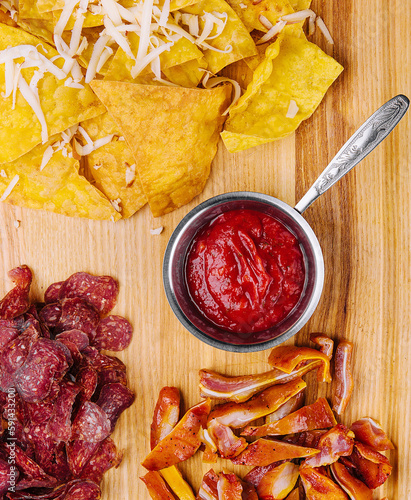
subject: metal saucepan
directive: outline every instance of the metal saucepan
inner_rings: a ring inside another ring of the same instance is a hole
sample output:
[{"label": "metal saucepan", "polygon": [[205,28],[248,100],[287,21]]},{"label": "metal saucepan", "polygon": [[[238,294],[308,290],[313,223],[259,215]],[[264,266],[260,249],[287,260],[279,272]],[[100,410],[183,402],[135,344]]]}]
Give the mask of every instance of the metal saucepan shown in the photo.
[{"label": "metal saucepan", "polygon": [[[166,295],[173,312],[188,331],[204,342],[214,347],[228,351],[243,352],[259,351],[274,347],[288,339],[299,331],[311,317],[319,301],[322,291],[324,279],[324,263],[321,248],[316,236],[307,222],[301,215],[316,199],[347,173],[373,150],[394,128],[405,114],[409,106],[409,99],[401,94],[386,103],[373,114],[345,144],[309,190],[294,208],[280,200],[264,194],[252,192],[231,192],[211,198],[197,206],[185,216],[175,229],[166,248],[163,265],[163,279]],[[304,257],[306,277],[303,292],[299,302],[287,317],[280,323],[265,331],[248,334],[237,334],[224,330],[205,318],[191,299],[186,282],[186,257],[191,244],[198,230],[224,212],[236,209],[250,209],[257,210],[272,216],[284,224],[298,238]]]}]

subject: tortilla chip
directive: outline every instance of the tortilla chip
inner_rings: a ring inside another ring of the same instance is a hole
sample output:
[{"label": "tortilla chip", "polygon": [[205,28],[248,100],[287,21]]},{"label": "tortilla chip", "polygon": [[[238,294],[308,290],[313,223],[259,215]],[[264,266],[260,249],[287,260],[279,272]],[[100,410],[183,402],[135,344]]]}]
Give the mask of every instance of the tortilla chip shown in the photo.
[{"label": "tortilla chip", "polygon": [[[200,18],[206,12],[211,13],[215,12],[227,14],[227,22],[225,27],[221,34],[216,38],[207,40],[207,43],[219,51],[207,49],[203,50],[204,56],[208,64],[208,69],[214,74],[218,72],[226,66],[236,61],[256,54],[257,52],[255,44],[248,31],[234,10],[223,0],[201,0],[197,3],[180,11],[200,16],[199,24],[201,33],[204,26],[204,20]],[[232,51],[220,52],[227,50],[231,45]]]},{"label": "tortilla chip", "polygon": [[[267,48],[264,61],[258,66],[253,75],[253,80],[249,85],[245,93],[231,109],[225,127],[225,131],[221,134],[227,149],[231,152],[239,151],[253,146],[285,137],[295,131],[301,122],[309,117],[319,105],[327,90],[342,71],[342,66],[316,46],[302,38],[296,38],[283,34],[278,37],[277,41]],[[299,109],[295,118],[286,118],[291,100],[295,101]]]},{"label": "tortilla chip", "polygon": [[36,0],[19,0],[19,18],[30,19],[41,19],[44,13],[39,11],[38,5]]},{"label": "tortilla chip", "polygon": [[207,64],[204,58],[199,59],[195,59],[163,70],[164,74],[170,82],[180,86],[190,88],[197,87],[203,77],[204,72],[207,68]]},{"label": "tortilla chip", "polygon": [[[129,217],[146,204],[147,200],[143,190],[141,184],[135,164],[134,158],[127,144],[124,140],[115,140],[91,152],[85,159],[87,164],[89,175],[91,175],[95,182],[95,186],[104,193],[109,200],[116,200],[121,209],[121,214],[123,218]],[[107,112],[97,117],[86,121],[81,124],[93,141],[93,142],[110,134],[114,134],[118,137],[121,135],[116,124]],[[135,177],[128,178],[127,170],[130,172],[135,171]]]},{"label": "tortilla chip", "polygon": [[[137,78],[133,78],[131,74],[132,69],[135,65],[136,61],[127,55],[122,48],[119,48],[111,62],[105,76],[105,80],[116,81],[121,81],[144,84],[154,84],[153,80],[154,76],[149,65],[139,74]],[[185,38],[180,38],[176,43],[167,50],[160,54],[160,63],[162,71],[166,70],[174,66],[179,66],[189,61],[196,61],[192,65],[199,68],[207,66],[204,60],[202,52],[192,43]],[[139,44],[139,36],[131,31],[128,35],[128,39],[132,53],[137,56]],[[201,79],[203,72],[198,71],[198,81]],[[190,65],[189,71],[192,70]]]},{"label": "tortilla chip", "polygon": [[294,10],[297,11],[308,9],[309,9],[311,4],[311,0],[290,0],[290,2]]},{"label": "tortilla chip", "polygon": [[42,13],[56,10],[63,9],[65,4],[65,0],[36,0],[37,6],[38,11]]},{"label": "tortilla chip", "polygon": [[211,162],[216,153],[219,135],[224,119],[221,114],[228,105],[232,86],[226,85],[209,90],[203,89],[191,89],[142,85],[120,82],[92,81],[92,88],[103,102],[121,130],[133,153],[143,187],[153,214],[156,217],[167,213],[189,202],[202,191],[209,175]]},{"label": "tortilla chip", "polygon": [[[64,86],[64,80],[58,80],[50,73],[45,73],[44,77],[38,82],[38,91],[41,105],[47,125],[50,137],[65,130],[75,124],[103,113],[105,109],[87,85],[81,90]],[[10,162],[26,153],[42,141],[41,136],[41,126],[33,110],[18,90],[16,97],[16,105],[14,109],[12,95],[5,99],[0,96],[0,114],[2,118],[2,125],[0,129],[0,163]],[[20,29],[0,24],[0,50],[22,44],[27,44],[37,46],[39,51],[49,59],[59,54],[55,49]],[[5,66],[0,64],[0,94],[5,91]],[[29,82],[36,68],[24,68],[20,74]]]},{"label": "tortilla chip", "polygon": [[267,28],[260,23],[259,16],[263,15],[270,21],[272,25],[275,25],[281,16],[295,12],[289,0],[262,0],[259,2],[255,2],[252,0],[226,0],[234,10],[248,30],[250,32],[255,29],[263,32],[267,32]]},{"label": "tortilla chip", "polygon": [[[83,28],[99,27],[104,25],[104,16],[100,14],[94,14],[88,10],[85,14],[84,19]],[[72,30],[74,26],[76,19],[76,15],[77,9],[74,9],[74,12],[69,19],[64,29],[65,30]],[[59,20],[63,10],[55,10],[52,12],[54,23],[56,25]]]},{"label": "tortilla chip", "polygon": [[[0,178],[0,193],[3,193],[15,176],[19,176],[18,182],[5,201],[11,204],[30,208],[47,210],[68,216],[83,217],[98,220],[116,220],[120,218],[120,214],[115,210],[107,199],[82,176],[78,174],[79,166],[78,161],[73,158],[64,157],[61,150],[55,153],[41,172],[40,167],[45,150],[52,141],[46,144],[38,146],[28,153],[14,161],[0,165],[0,169],[3,174]],[[8,177],[3,177],[4,173]]]},{"label": "tortilla chip", "polygon": [[17,25],[17,23],[11,18],[10,13],[9,11],[4,11],[0,9],[0,23],[6,24],[10,26],[16,27]]},{"label": "tortilla chip", "polygon": [[50,44],[50,45],[54,45],[53,34],[54,26],[52,20],[52,15],[47,21],[47,16],[45,16],[45,19],[28,19],[18,18],[18,26],[25,30],[27,32]]}]

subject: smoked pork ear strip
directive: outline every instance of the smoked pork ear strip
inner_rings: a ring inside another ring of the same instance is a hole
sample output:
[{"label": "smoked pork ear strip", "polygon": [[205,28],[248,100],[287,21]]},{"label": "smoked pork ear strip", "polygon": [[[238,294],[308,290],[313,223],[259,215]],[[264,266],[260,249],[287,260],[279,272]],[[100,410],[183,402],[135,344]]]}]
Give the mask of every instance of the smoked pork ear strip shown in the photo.
[{"label": "smoked pork ear strip", "polygon": [[353,348],[353,343],[346,340],[343,340],[338,344],[334,358],[335,378],[332,396],[332,408],[334,412],[340,415],[344,412],[348,404],[352,394],[354,385],[351,364]]},{"label": "smoked pork ear strip", "polygon": [[248,445],[248,447],[239,455],[232,460],[232,464],[239,465],[265,466],[277,461],[284,460],[290,460],[296,458],[310,457],[320,452],[316,449],[303,447],[272,439],[261,438],[256,441]]},{"label": "smoked pork ear strip", "polygon": [[327,355],[315,349],[312,349],[308,347],[286,346],[281,345],[273,348],[269,356],[268,361],[271,366],[289,374],[307,362],[313,360],[320,360],[322,364],[322,370],[318,372],[318,381],[331,382],[330,365],[330,361]]},{"label": "smoked pork ear strip", "polygon": [[189,409],[183,417],[170,433],[158,443],[145,459],[142,464],[146,469],[153,471],[157,471],[171,466],[186,460],[195,454],[201,444],[200,433],[202,428],[206,427],[207,418],[210,412],[211,406],[210,400],[207,399]]},{"label": "smoked pork ear strip", "polygon": [[319,398],[315,403],[303,407],[280,420],[257,427],[250,426],[246,427],[242,433],[243,436],[250,436],[261,437],[269,435],[283,435],[319,429],[323,429],[335,426],[337,423],[328,402],[325,398]]},{"label": "smoked pork ear strip", "polygon": [[298,368],[290,373],[286,373],[282,370],[274,369],[260,374],[236,376],[226,376],[211,370],[204,369],[200,370],[200,383],[199,385],[201,397],[209,397],[213,399],[231,401],[239,403],[246,401],[255,394],[273,385],[284,384],[301,377],[310,371],[318,368],[322,365],[322,361],[314,361]]},{"label": "smoked pork ear strip", "polygon": [[289,399],[306,387],[306,383],[301,379],[296,379],[282,385],[276,385],[264,390],[246,402],[240,403],[229,402],[215,407],[209,415],[208,422],[216,418],[220,423],[236,429],[241,428],[245,426],[252,421],[264,416],[276,410]]}]

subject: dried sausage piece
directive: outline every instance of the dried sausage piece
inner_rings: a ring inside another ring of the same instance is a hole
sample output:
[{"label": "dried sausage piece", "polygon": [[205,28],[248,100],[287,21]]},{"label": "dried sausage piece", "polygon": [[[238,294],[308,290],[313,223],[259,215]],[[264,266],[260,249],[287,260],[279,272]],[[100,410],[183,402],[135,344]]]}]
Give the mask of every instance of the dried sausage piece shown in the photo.
[{"label": "dried sausage piece", "polygon": [[[9,489],[9,482],[11,475],[11,465],[6,461],[0,458],[0,498],[3,498],[3,496]],[[19,473],[20,472],[16,471],[16,483],[18,477]]]},{"label": "dried sausage piece", "polygon": [[41,310],[39,314],[41,320],[48,328],[53,329],[56,327],[60,319],[62,311],[62,306],[58,303],[51,303],[53,304],[48,304],[43,308]]},{"label": "dried sausage piece", "polygon": [[0,354],[4,348],[8,343],[16,338],[20,333],[18,329],[14,326],[12,321],[8,320],[0,320]]},{"label": "dried sausage piece", "polygon": [[28,266],[24,265],[10,270],[8,275],[15,285],[15,286],[0,302],[0,319],[12,319],[22,314],[27,311],[30,305],[29,300],[29,293],[32,280],[32,273]]},{"label": "dried sausage piece", "polygon": [[88,479],[98,484],[102,481],[104,473],[113,467],[118,467],[122,460],[123,454],[117,450],[115,443],[109,438],[108,438],[99,444],[99,447],[93,456],[86,465],[83,470],[80,477],[86,479]]},{"label": "dried sausage piece", "polygon": [[72,425],[72,439],[78,439],[91,442],[99,442],[105,439],[110,434],[111,430],[110,421],[102,408],[94,403],[86,401],[80,407]]},{"label": "dried sausage piece", "polygon": [[117,421],[123,411],[133,404],[135,397],[132,391],[122,384],[120,383],[115,383],[113,384],[109,384],[103,387],[100,393],[99,399],[97,400],[97,404],[102,408],[111,422],[111,433],[114,429]]},{"label": "dried sausage piece", "polygon": [[122,361],[116,357],[105,355],[100,353],[95,347],[90,346],[82,351],[83,359],[82,366],[91,366],[98,372],[107,368],[115,368],[118,370],[126,372],[126,367]]},{"label": "dried sausage piece", "polygon": [[66,298],[61,303],[61,315],[55,329],[56,333],[58,333],[74,329],[79,329],[88,335],[90,339],[95,335],[95,331],[100,320],[99,314],[95,308],[87,302],[81,298]]},{"label": "dried sausage piece", "polygon": [[66,442],[70,439],[71,433],[71,418],[73,405],[77,395],[80,391],[80,387],[71,381],[63,380],[60,385],[60,390],[57,398],[54,404],[53,413],[49,421],[48,420],[47,430],[51,438],[52,438],[56,441],[62,441]]},{"label": "dried sausage piece", "polygon": [[81,388],[81,392],[79,397],[82,404],[85,401],[89,401],[93,395],[96,389],[98,380],[98,375],[96,371],[91,367],[85,367],[80,369],[76,376],[76,382],[79,386]]},{"label": "dried sausage piece", "polygon": [[104,349],[114,351],[121,351],[128,347],[131,341],[133,330],[131,324],[123,317],[115,315],[110,315],[99,322],[92,344],[98,349]]},{"label": "dried sausage piece", "polygon": [[25,401],[34,403],[43,400],[50,392],[55,377],[61,379],[70,366],[69,361],[71,357],[70,353],[66,347],[62,344],[48,339],[41,338],[33,345],[25,362],[15,374],[15,384],[20,395]]},{"label": "dried sausage piece", "polygon": [[98,397],[101,390],[105,385],[115,383],[120,383],[126,386],[127,382],[126,372],[124,370],[113,367],[106,367],[99,370],[98,375],[98,384],[95,393]]},{"label": "dried sausage piece", "polygon": [[73,371],[76,372],[77,370],[78,365],[80,364],[82,360],[82,356],[79,350],[76,345],[72,342],[68,340],[64,339],[60,339],[58,340],[61,344],[65,345],[70,352],[72,360],[73,360]]},{"label": "dried sausage piece", "polygon": [[67,330],[59,334],[55,337],[57,341],[58,340],[66,339],[75,344],[79,350],[79,351],[83,351],[89,344],[89,339],[87,335],[83,331],[76,329],[71,330]]},{"label": "dried sausage piece", "polygon": [[67,452],[68,462],[71,472],[74,477],[79,477],[85,466],[100,446],[99,442],[95,443],[87,442],[89,441],[74,440],[67,444],[66,448]]},{"label": "dried sausage piece", "polygon": [[73,481],[67,484],[66,492],[64,496],[58,498],[58,500],[99,500],[101,497],[101,491],[99,486],[93,482],[86,479],[82,479],[84,480]]},{"label": "dried sausage piece", "polygon": [[24,363],[32,346],[37,340],[39,337],[38,331],[31,325],[18,337],[7,345],[3,351],[2,356],[3,366],[9,373],[14,374],[18,368],[20,368]]},{"label": "dried sausage piece", "polygon": [[40,432],[34,439],[35,451],[35,459],[36,461],[48,475],[55,477],[61,483],[68,481],[71,476],[71,473],[69,468],[65,451],[65,443],[63,442],[57,443],[44,432],[42,436],[40,436]]},{"label": "dried sausage piece", "polygon": [[[44,470],[32,459],[17,445],[11,446],[7,444],[5,446],[8,453],[13,456],[13,459],[21,472],[23,473],[26,480],[34,481],[33,480],[41,481],[43,486],[46,484],[50,487],[56,486],[57,480],[53,478],[46,474]],[[23,489],[20,481],[17,488],[19,489]],[[33,487],[33,483],[28,486],[24,487]]]},{"label": "dried sausage piece", "polygon": [[58,302],[59,298],[59,295],[61,287],[64,282],[60,281],[61,282],[56,282],[51,284],[46,290],[44,296],[44,301],[46,304]]},{"label": "dried sausage piece", "polygon": [[84,272],[78,272],[69,277],[61,286],[59,294],[59,299],[79,297],[85,300],[96,308],[102,315],[106,315],[114,306],[116,302],[118,294],[118,282],[109,276],[94,276]]}]

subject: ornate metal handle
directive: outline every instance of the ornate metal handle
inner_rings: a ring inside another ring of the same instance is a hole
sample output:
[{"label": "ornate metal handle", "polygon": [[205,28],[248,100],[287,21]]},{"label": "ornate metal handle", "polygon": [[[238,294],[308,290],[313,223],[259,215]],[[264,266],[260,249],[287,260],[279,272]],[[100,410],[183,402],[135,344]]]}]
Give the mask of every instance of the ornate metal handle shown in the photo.
[{"label": "ornate metal handle", "polygon": [[403,117],[408,109],[410,101],[405,95],[397,95],[382,106],[364,123],[346,143],[337,154],[308,191],[295,207],[298,212],[302,213],[322,194],[326,191],[339,180],[364,158],[379,144],[385,139]]}]

